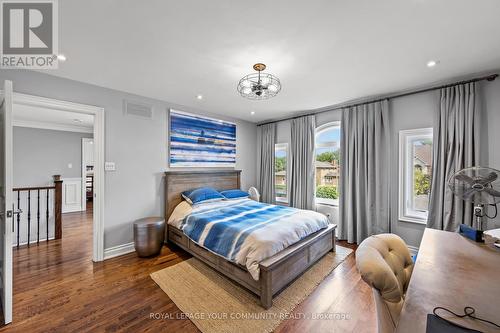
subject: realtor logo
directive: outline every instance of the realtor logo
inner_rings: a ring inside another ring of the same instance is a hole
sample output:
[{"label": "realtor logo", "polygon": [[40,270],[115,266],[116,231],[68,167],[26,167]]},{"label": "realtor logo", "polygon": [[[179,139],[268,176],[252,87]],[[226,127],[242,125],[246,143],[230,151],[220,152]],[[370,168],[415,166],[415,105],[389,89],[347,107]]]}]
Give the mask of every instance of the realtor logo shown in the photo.
[{"label": "realtor logo", "polygon": [[1,56],[0,67],[5,68],[56,69],[58,64],[58,38],[57,34],[58,30],[57,19],[57,0],[31,1],[0,0],[0,12],[1,22],[0,26],[1,46]]}]

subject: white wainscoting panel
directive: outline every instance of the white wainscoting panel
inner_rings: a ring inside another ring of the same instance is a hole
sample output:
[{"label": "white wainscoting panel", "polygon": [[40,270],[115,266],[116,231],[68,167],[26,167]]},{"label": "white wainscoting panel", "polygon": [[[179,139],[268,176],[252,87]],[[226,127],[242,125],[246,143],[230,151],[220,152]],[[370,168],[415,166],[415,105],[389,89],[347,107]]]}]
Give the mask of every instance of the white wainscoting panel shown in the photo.
[{"label": "white wainscoting panel", "polygon": [[82,202],[81,198],[82,192],[82,178],[64,178],[62,188],[62,213],[82,211]]}]

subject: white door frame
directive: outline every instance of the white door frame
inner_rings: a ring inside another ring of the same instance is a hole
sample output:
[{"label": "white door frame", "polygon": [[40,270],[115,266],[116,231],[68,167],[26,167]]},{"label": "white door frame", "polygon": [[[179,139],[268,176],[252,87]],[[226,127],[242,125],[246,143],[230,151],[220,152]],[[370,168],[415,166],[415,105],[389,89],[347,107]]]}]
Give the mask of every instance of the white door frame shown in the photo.
[{"label": "white door frame", "polygon": [[104,261],[104,165],[104,152],[105,128],[104,123],[105,119],[104,114],[104,108],[95,106],[76,103],[37,96],[18,93],[14,92],[13,97],[14,110],[16,105],[22,105],[45,108],[76,113],[93,115],[94,119],[93,136],[95,153],[94,158],[95,162],[94,171],[93,228],[93,262]]},{"label": "white door frame", "polygon": [[82,179],[82,190],[81,188],[82,195],[81,199],[82,203],[82,211],[86,211],[86,175],[87,169],[86,171],[87,164],[85,160],[86,156],[86,150],[87,148],[85,144],[94,140],[93,138],[82,138],[81,143],[81,147],[82,147],[81,151],[82,155],[81,169]]},{"label": "white door frame", "polygon": [[5,104],[5,112],[3,122],[0,120],[0,126],[4,127],[4,133],[5,142],[1,144],[5,146],[4,156],[5,160],[3,161],[5,168],[1,171],[5,174],[0,176],[5,178],[2,191],[5,192],[2,205],[5,205],[4,215],[0,221],[5,223],[0,229],[4,234],[0,235],[3,239],[2,248],[2,274],[0,275],[2,292],[1,302],[3,307],[4,321],[5,324],[12,322],[13,294],[13,275],[12,230],[12,225],[14,221],[14,216],[8,216],[8,211],[14,212],[13,201],[13,194],[12,190],[13,184],[13,161],[13,143],[12,108],[13,104],[12,81],[5,80],[3,85],[8,93],[5,94],[0,90],[1,99]]}]

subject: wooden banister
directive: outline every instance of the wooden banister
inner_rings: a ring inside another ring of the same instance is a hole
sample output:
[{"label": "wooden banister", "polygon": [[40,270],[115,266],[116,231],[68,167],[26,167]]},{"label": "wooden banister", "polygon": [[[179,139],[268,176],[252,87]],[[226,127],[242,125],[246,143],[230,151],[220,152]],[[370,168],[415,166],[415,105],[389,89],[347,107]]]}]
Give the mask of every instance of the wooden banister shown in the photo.
[{"label": "wooden banister", "polygon": [[55,239],[62,239],[62,216],[61,218],[62,212],[62,184],[63,182],[60,175],[53,175],[55,191],[54,189],[54,206],[55,228]]},{"label": "wooden banister", "polygon": [[[32,231],[32,223],[36,222],[36,243],[39,244],[40,240],[40,229],[41,223],[45,222],[46,227],[45,240],[49,242],[49,219],[50,215],[49,200],[49,192],[53,190],[54,235],[54,239],[62,239],[62,185],[63,181],[60,175],[53,175],[53,185],[47,186],[29,186],[13,188],[14,198],[16,200],[18,213],[16,221],[17,225],[16,231],[17,247],[19,248],[21,240],[21,213],[26,214],[27,230],[27,238],[26,243],[29,247],[31,242],[35,241],[31,239]],[[23,200],[26,203],[24,207],[21,206],[21,193],[27,193]],[[32,214],[32,202],[37,205]],[[40,205],[45,204],[45,214],[43,214],[43,207]]]},{"label": "wooden banister", "polygon": [[24,191],[33,191],[40,190],[55,189],[55,186],[41,186],[37,187],[19,187],[13,188],[14,193],[15,192]]}]

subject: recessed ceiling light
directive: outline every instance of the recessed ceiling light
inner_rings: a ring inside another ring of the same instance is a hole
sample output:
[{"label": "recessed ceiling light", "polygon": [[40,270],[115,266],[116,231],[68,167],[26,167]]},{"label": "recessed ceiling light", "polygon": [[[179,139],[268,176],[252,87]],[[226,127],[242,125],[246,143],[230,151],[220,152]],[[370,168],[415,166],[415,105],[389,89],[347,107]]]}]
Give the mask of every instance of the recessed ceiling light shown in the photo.
[{"label": "recessed ceiling light", "polygon": [[434,67],[440,62],[437,60],[431,60],[427,62],[427,67]]},{"label": "recessed ceiling light", "polygon": [[202,100],[203,99],[203,95],[199,94],[195,97],[199,100]]},{"label": "recessed ceiling light", "polygon": [[250,112],[251,115],[255,115],[255,112],[253,111]]},{"label": "recessed ceiling light", "polygon": [[66,56],[63,54],[59,54],[57,57],[57,58],[59,61],[63,61],[63,62],[67,60]]}]

